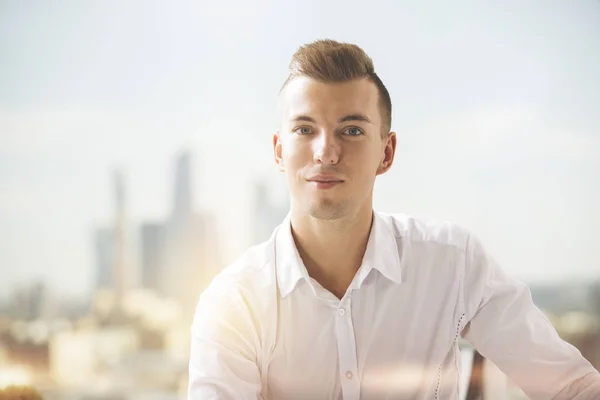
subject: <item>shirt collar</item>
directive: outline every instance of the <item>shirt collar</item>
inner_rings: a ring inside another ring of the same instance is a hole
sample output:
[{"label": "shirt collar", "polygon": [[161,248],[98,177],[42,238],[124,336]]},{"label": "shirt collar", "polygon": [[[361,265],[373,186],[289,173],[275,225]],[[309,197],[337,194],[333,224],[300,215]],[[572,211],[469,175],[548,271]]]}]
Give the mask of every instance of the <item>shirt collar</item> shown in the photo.
[{"label": "shirt collar", "polygon": [[356,278],[353,282],[354,288],[359,288],[372,269],[376,269],[384,276],[391,281],[398,284],[402,283],[401,264],[397,239],[387,222],[380,213],[374,212],[373,223],[367,246],[361,267],[358,272]]},{"label": "shirt collar", "polygon": [[[359,288],[372,269],[376,269],[388,279],[398,284],[402,282],[401,266],[398,246],[396,237],[386,222],[379,213],[374,212],[373,223],[362,264],[356,276],[351,285],[352,288]],[[278,283],[281,296],[285,297],[291,293],[299,281],[303,279],[310,283],[310,278],[297,250],[291,231],[291,220],[289,212],[277,231],[275,239],[275,253]]]},{"label": "shirt collar", "polygon": [[275,254],[278,284],[281,296],[285,297],[290,294],[300,280],[303,279],[310,281],[308,273],[300,257],[293,238],[291,228],[291,216],[289,212],[277,232],[275,239]]}]

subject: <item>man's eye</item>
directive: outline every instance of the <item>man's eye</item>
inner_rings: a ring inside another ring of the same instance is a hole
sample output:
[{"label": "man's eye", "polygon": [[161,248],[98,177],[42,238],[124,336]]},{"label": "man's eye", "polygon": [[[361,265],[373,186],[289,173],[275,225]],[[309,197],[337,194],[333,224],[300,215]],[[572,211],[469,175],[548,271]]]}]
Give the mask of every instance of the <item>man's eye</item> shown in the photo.
[{"label": "man's eye", "polygon": [[295,130],[296,132],[297,133],[301,135],[306,135],[311,133],[311,128],[307,127],[300,127]]},{"label": "man's eye", "polygon": [[358,136],[362,134],[363,134],[362,130],[358,128],[354,127],[347,128],[345,132],[350,136]]}]

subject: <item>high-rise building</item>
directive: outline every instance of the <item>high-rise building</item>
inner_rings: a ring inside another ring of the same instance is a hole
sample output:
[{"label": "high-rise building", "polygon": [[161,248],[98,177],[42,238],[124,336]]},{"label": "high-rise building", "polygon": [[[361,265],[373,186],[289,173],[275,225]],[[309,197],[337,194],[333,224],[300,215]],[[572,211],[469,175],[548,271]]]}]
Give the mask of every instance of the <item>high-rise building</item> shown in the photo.
[{"label": "high-rise building", "polygon": [[10,314],[14,317],[19,319],[32,320],[51,318],[55,312],[55,304],[54,300],[50,294],[46,285],[42,282],[36,282],[16,289],[12,294],[11,303],[9,308]]},{"label": "high-rise building", "polygon": [[143,223],[140,229],[141,247],[141,283],[142,287],[160,291],[160,277],[161,269],[164,264],[165,258],[166,234],[166,226],[162,223]]},{"label": "high-rise building", "polygon": [[113,288],[113,277],[112,272],[114,263],[115,241],[114,229],[111,227],[109,228],[104,227],[98,228],[94,231],[95,271],[96,269],[96,289],[106,289]]},{"label": "high-rise building", "polygon": [[190,153],[184,152],[176,160],[175,180],[173,210],[170,218],[165,225],[164,235],[164,257],[160,267],[159,290],[162,294],[175,299],[183,306],[184,312],[189,311],[195,303],[201,291],[205,288],[216,273],[219,263],[216,235],[216,225],[208,213],[194,210],[192,175],[192,157]]},{"label": "high-rise building", "polygon": [[[176,299],[186,312],[194,305],[200,292],[205,288],[217,272],[220,266],[216,228],[216,224],[211,215],[194,210],[194,201],[192,179],[192,156],[188,151],[177,156],[175,170],[173,208],[169,218],[164,222],[143,223],[138,230],[139,238],[138,244],[141,268],[140,273],[142,287],[156,290],[160,294]],[[129,252],[125,203],[125,187],[123,175],[118,171],[113,175],[115,208],[114,222],[110,228],[102,228],[95,231],[96,266],[97,272],[97,287],[114,289],[118,296],[132,287],[134,274],[131,253]]]},{"label": "high-rise building", "polygon": [[250,241],[252,245],[260,243],[268,239],[271,235],[273,231],[283,220],[287,214],[289,209],[289,204],[286,202],[277,203],[272,198],[269,186],[263,181],[258,181],[254,184],[253,197],[253,209],[251,229],[251,237]]},{"label": "high-rise building", "polygon": [[113,280],[118,298],[122,297],[126,288],[126,280],[130,277],[126,269],[128,265],[125,252],[125,243],[126,239],[125,234],[125,185],[122,171],[116,170],[113,175],[114,183],[115,217],[114,224],[115,242],[114,246],[115,250],[114,256],[113,275]]},{"label": "high-rise building", "polygon": [[103,227],[99,228],[94,231],[94,241],[96,276],[96,288],[102,288],[114,290],[118,296],[122,296],[125,290],[129,288],[134,280],[134,272],[132,269],[132,259],[129,251],[127,230],[125,188],[124,178],[121,171],[116,170],[113,174],[114,218],[110,227]]},{"label": "high-rise building", "polygon": [[192,178],[192,155],[188,152],[183,152],[177,157],[176,162],[175,181],[172,217],[172,221],[176,223],[187,223],[193,214],[193,201]]}]

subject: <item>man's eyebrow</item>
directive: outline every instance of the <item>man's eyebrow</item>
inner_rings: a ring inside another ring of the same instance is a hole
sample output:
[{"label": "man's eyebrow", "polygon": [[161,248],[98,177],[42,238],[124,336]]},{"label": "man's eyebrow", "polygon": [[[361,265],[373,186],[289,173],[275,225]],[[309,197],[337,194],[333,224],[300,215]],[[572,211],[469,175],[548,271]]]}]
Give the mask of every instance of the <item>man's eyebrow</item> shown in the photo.
[{"label": "man's eyebrow", "polygon": [[296,122],[304,121],[305,122],[316,123],[316,121],[312,118],[306,115],[305,115],[299,114],[301,115],[297,115],[292,118],[291,121]]},{"label": "man's eyebrow", "polygon": [[[345,116],[338,120],[338,123],[342,123],[350,121],[359,121],[364,122],[371,123],[370,119],[366,116],[362,114],[356,113]],[[300,114],[293,117],[291,121],[295,122],[304,121],[304,122],[317,123],[311,116],[305,115]]]},{"label": "man's eyebrow", "polygon": [[366,116],[362,114],[357,113],[355,114],[351,114],[344,117],[338,120],[338,123],[341,123],[351,121],[360,121],[364,122],[371,123],[370,119]]}]

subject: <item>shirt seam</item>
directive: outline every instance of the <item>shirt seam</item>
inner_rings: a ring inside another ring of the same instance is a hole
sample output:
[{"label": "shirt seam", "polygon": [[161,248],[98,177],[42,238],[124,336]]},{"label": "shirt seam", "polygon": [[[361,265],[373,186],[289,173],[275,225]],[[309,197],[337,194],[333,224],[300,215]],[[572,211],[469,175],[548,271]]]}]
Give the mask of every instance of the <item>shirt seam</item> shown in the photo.
[{"label": "shirt seam", "polygon": [[461,305],[463,313],[463,317],[465,314],[469,322],[472,318],[472,315],[467,315],[467,307],[464,290],[465,284],[464,285],[466,271],[468,267],[468,251],[471,241],[471,235],[469,234],[466,240],[465,247],[463,250],[463,257],[462,268],[460,272],[459,281],[460,288],[459,292]]},{"label": "shirt seam", "polygon": [[590,371],[579,378],[569,383],[557,392],[551,399],[554,400],[559,398],[557,397],[566,390],[573,386],[577,385],[578,384],[589,376],[596,373],[594,372],[596,371]]},{"label": "shirt seam", "polygon": [[[446,246],[453,248],[457,250],[465,251],[467,248],[467,244],[460,244],[450,243],[443,241],[434,239],[416,238],[411,235],[408,231],[403,231],[404,234],[394,234],[395,238],[400,238],[407,239],[413,242],[429,243],[441,245]],[[469,237],[470,235],[466,236]]]},{"label": "shirt seam", "polygon": [[[463,312],[457,324],[455,336],[450,348],[450,351],[455,352],[455,348],[459,335],[461,323],[465,316],[465,313]],[[435,394],[435,400],[439,399],[439,389],[441,382],[441,374],[443,362],[438,366],[437,383]],[[456,353],[454,356],[456,357]]]}]

